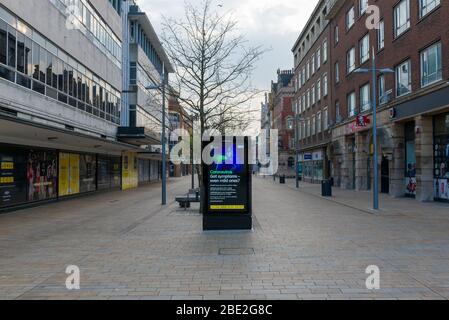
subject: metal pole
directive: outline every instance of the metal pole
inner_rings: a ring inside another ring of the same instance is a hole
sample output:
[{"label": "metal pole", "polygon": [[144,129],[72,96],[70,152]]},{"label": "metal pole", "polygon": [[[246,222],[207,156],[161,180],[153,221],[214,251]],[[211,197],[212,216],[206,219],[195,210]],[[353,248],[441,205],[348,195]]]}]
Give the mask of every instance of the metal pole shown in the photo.
[{"label": "metal pole", "polygon": [[192,113],[192,134],[191,147],[192,145],[191,154],[191,166],[192,182],[191,180],[192,186],[192,190],[194,190],[195,186],[194,187],[195,183],[194,181],[195,177],[195,167],[193,161],[194,163],[193,150],[193,144],[194,120],[194,115]]},{"label": "metal pole", "polygon": [[374,157],[373,161],[374,171],[373,206],[374,210],[379,210],[379,185],[378,159],[377,133],[377,105],[376,101],[377,93],[377,76],[376,63],[375,50],[373,46],[372,53],[372,90],[373,90],[372,94],[373,114],[373,133]]},{"label": "metal pole", "polygon": [[166,205],[167,201],[166,200],[166,187],[167,183],[166,174],[166,123],[165,96],[166,98],[165,74],[165,68],[163,65],[162,82],[162,97],[163,101],[162,106],[162,205]]},{"label": "metal pole", "polygon": [[296,111],[295,118],[295,168],[296,174],[295,172],[296,182],[296,187],[298,190],[299,186],[299,136],[298,121],[298,117],[297,110],[294,111]]}]

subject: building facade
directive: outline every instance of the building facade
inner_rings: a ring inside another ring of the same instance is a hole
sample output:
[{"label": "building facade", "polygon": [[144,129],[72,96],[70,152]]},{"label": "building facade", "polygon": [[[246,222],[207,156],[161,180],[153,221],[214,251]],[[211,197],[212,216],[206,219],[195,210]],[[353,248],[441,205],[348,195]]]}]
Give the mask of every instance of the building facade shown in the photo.
[{"label": "building facade", "polygon": [[[381,191],[395,197],[409,196],[415,197],[420,201],[448,200],[449,156],[449,35],[447,31],[447,20],[449,16],[449,2],[437,0],[391,0],[379,1],[355,0],[331,0],[327,17],[330,21],[331,83],[333,116],[332,144],[330,150],[332,165],[331,173],[336,184],[346,189],[367,190],[372,188],[373,180],[372,105],[371,101],[374,96],[378,104],[379,156],[375,165],[379,166]],[[372,93],[372,75],[357,72],[358,68],[369,68],[374,54],[378,68],[390,68],[392,72],[378,73],[376,81],[377,91]],[[381,18],[377,29],[368,29],[365,22],[370,18],[366,13],[369,3],[379,7]]]},{"label": "building facade", "polygon": [[[125,188],[132,188],[140,185],[159,180],[162,173],[162,151],[161,140],[162,134],[163,104],[165,107],[166,133],[170,132],[169,119],[168,87],[164,98],[161,85],[164,81],[167,87],[169,75],[173,70],[170,62],[148,17],[134,1],[126,1],[121,4],[122,11],[124,48],[123,53],[123,84],[125,89],[123,92],[122,115],[117,137],[122,142],[134,145],[140,149],[137,155],[124,155],[124,157],[133,156],[136,160],[137,170],[130,172],[132,178],[128,179],[129,183],[124,183]],[[168,150],[168,134],[166,137]],[[167,176],[169,171],[167,166]]]},{"label": "building facade", "polygon": [[[177,99],[178,94],[172,90],[169,96],[169,123],[171,135],[170,138],[170,151],[178,142],[181,138],[178,133],[180,129],[191,135],[193,131],[192,130],[194,120],[191,115],[187,114],[187,113],[180,103],[178,97]],[[170,161],[170,177],[182,177],[191,174],[192,166],[189,164],[181,163],[183,164],[175,164]],[[186,162],[191,162],[190,159],[186,159]]]},{"label": "building facade", "polygon": [[298,38],[292,50],[295,64],[293,81],[295,92],[293,104],[297,117],[297,133],[300,165],[299,169],[302,180],[307,182],[318,183],[329,177],[330,167],[329,149],[331,138],[331,133],[329,125],[329,118],[331,95],[329,88],[330,64],[329,46],[330,32],[329,24],[326,18],[327,12],[327,1],[321,0],[318,4]]},{"label": "building facade", "polygon": [[129,89],[124,83],[124,53],[128,47],[123,26],[124,2],[116,0],[19,0],[2,0],[0,6],[0,210],[43,201],[53,201],[66,197],[104,190],[125,189],[138,183],[139,159],[144,151],[140,144],[128,142],[119,135],[119,127],[129,126],[124,119],[130,119],[121,95]]},{"label": "building facade", "polygon": [[278,70],[277,75],[277,82],[272,81],[271,90],[269,97],[271,128],[278,130],[279,138],[278,146],[279,166],[278,175],[282,176],[291,177],[295,176],[294,126],[294,112],[292,102],[294,95],[294,88],[292,82],[294,75],[292,70]]}]

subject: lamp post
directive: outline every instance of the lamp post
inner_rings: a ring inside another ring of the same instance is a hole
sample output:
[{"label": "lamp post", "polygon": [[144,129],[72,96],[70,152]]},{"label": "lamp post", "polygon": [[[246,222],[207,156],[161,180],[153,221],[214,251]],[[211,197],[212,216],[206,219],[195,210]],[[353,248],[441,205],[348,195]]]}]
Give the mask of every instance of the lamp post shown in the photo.
[{"label": "lamp post", "polygon": [[373,141],[374,151],[373,160],[374,172],[373,205],[374,210],[379,210],[379,182],[378,153],[377,125],[377,73],[381,74],[394,73],[395,71],[391,69],[387,68],[382,68],[380,69],[376,68],[376,58],[375,49],[373,46],[372,51],[372,64],[371,68],[359,68],[353,71],[355,73],[372,73],[372,91],[371,95],[373,116]]},{"label": "lamp post", "polygon": [[151,86],[144,88],[147,90],[162,90],[162,134],[161,138],[162,150],[162,205],[167,205],[167,188],[166,165],[166,157],[167,159],[166,152],[166,104],[165,100],[166,96],[166,82],[165,71],[165,67],[163,64],[161,79],[161,84],[155,86]]},{"label": "lamp post", "polygon": [[300,169],[299,162],[299,130],[298,126],[301,121],[303,121],[303,120],[298,113],[298,110],[294,110],[296,111],[295,116],[295,169],[296,173],[295,174],[296,184],[296,188],[299,189],[299,167]]},{"label": "lamp post", "polygon": [[194,120],[195,122],[198,118],[198,114],[192,112],[191,118],[191,122],[192,126],[191,125],[192,130],[192,134],[191,147],[192,145],[191,152],[191,168],[192,182],[191,180],[192,190],[196,189],[195,188],[195,181],[194,183],[195,175],[195,167],[194,162],[193,147],[193,143],[194,125]]}]

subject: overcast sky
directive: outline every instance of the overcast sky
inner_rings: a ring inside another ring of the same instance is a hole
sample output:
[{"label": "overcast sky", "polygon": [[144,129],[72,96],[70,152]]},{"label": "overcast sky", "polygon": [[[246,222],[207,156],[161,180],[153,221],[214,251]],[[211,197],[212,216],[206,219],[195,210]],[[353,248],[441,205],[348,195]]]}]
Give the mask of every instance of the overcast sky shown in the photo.
[{"label": "overcast sky", "polygon": [[[216,4],[218,10],[225,12],[232,11],[239,23],[239,28],[241,32],[253,46],[262,45],[272,50],[265,54],[254,74],[253,83],[259,90],[269,90],[271,81],[276,79],[276,72],[278,68],[285,69],[293,69],[293,56],[291,49],[314,8],[319,0],[213,0]],[[137,0],[140,7],[148,14],[156,32],[160,32],[162,17],[183,17],[184,0]],[[261,99],[257,100],[252,107],[259,107]],[[187,0],[192,3],[199,0]],[[221,4],[222,8],[217,5]]]}]

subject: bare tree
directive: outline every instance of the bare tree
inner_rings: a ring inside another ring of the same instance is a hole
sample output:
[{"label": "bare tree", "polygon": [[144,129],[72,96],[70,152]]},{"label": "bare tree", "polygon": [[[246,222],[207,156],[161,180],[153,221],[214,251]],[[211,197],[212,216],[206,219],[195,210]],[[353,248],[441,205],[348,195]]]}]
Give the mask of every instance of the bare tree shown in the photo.
[{"label": "bare tree", "polygon": [[253,111],[249,107],[251,100],[261,92],[252,87],[251,78],[256,62],[260,59],[264,52],[261,46],[252,47],[247,45],[245,38],[238,32],[237,23],[233,18],[231,13],[220,14],[213,9],[213,0],[203,0],[199,8],[186,2],[185,7],[185,16],[183,20],[169,18],[164,19],[162,37],[166,50],[174,65],[175,71],[175,77],[172,84],[180,94],[179,99],[186,107],[199,116],[201,135],[207,130],[217,131],[222,134],[229,129],[245,129],[251,121],[250,116]]}]

